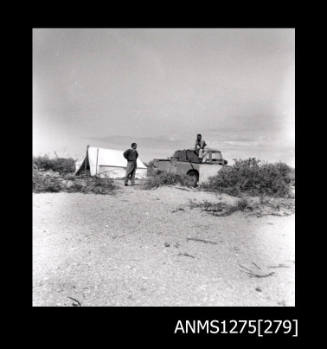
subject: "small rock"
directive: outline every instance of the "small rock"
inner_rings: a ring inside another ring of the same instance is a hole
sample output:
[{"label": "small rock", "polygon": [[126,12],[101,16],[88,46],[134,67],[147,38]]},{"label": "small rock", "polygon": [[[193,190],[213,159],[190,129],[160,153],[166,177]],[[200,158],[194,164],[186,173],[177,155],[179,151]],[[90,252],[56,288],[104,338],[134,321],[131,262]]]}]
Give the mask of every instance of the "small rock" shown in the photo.
[{"label": "small rock", "polygon": [[170,247],[170,244],[166,242],[165,242],[164,246],[166,247]]},{"label": "small rock", "polygon": [[258,287],[254,289],[258,292],[262,292],[262,289]]}]

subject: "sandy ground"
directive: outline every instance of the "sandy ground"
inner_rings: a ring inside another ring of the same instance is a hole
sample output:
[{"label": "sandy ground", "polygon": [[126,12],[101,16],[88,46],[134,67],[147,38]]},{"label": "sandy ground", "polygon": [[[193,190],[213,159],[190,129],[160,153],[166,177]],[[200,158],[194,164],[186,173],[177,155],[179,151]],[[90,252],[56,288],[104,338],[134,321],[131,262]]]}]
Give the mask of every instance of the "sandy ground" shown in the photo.
[{"label": "sandy ground", "polygon": [[215,217],[197,208],[189,208],[189,200],[232,201],[231,197],[202,192],[180,190],[169,186],[153,190],[141,190],[139,186],[125,187],[121,186],[115,195],[101,195],[73,193],[33,194],[33,306],[257,306],[295,306],[295,215],[281,217],[275,216],[257,217],[238,212],[226,217]]}]

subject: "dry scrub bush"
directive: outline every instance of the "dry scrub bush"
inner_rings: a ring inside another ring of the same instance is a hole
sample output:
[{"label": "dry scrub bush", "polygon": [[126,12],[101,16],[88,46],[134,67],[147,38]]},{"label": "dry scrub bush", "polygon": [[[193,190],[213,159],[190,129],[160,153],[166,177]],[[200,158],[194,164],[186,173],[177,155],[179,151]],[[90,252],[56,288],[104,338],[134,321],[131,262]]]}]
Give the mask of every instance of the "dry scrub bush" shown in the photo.
[{"label": "dry scrub bush", "polygon": [[193,181],[189,176],[185,175],[181,175],[165,172],[160,172],[162,173],[157,173],[152,175],[147,178],[144,184],[144,189],[150,189],[157,188],[161,186],[170,185],[179,185],[183,186],[190,187],[193,185]]},{"label": "dry scrub bush", "polygon": [[72,173],[75,171],[75,163],[74,159],[70,158],[62,158],[58,157],[53,159],[51,159],[46,155],[44,156],[34,157],[33,160],[33,168],[40,170],[47,171],[51,170],[57,172],[61,174],[65,174]]},{"label": "dry scrub bush", "polygon": [[74,176],[70,175],[62,176],[54,176],[48,173],[44,173],[34,170],[33,173],[33,192],[37,193],[46,192],[67,192],[71,193],[78,192],[84,193],[107,194],[112,194],[116,187],[112,179],[108,178],[103,178],[84,176]]},{"label": "dry scrub bush", "polygon": [[292,178],[294,170],[284,163],[261,163],[261,161],[254,158],[250,158],[246,160],[234,160],[235,163],[231,166],[225,166],[218,172],[216,176],[210,177],[208,181],[202,185],[204,189],[232,195],[239,196],[244,193],[253,196],[265,195],[279,197],[289,197],[290,193],[291,185],[295,183]]},{"label": "dry scrub bush", "polygon": [[196,208],[200,208],[201,210],[211,214],[211,215],[218,216],[227,216],[237,211],[244,211],[247,209],[251,209],[251,207],[246,199],[243,198],[238,201],[236,205],[232,205],[222,202],[211,202],[206,200],[201,202],[198,202],[190,201],[190,207],[191,209]]}]

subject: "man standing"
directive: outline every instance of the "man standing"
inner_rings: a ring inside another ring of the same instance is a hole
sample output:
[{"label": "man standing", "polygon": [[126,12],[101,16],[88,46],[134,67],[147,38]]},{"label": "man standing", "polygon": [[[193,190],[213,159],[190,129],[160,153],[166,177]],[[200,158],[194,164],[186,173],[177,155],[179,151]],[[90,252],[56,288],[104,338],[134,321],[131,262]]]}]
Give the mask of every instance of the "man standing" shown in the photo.
[{"label": "man standing", "polygon": [[201,160],[205,154],[205,150],[204,149],[206,145],[205,141],[202,139],[202,135],[201,134],[197,134],[197,136],[194,149],[196,153],[200,159]]},{"label": "man standing", "polygon": [[132,185],[136,184],[135,183],[135,175],[137,167],[137,164],[138,152],[136,151],[137,145],[136,143],[132,143],[130,149],[126,150],[123,154],[123,155],[127,161],[126,173],[125,182],[125,186],[128,186],[128,180],[130,179]]}]

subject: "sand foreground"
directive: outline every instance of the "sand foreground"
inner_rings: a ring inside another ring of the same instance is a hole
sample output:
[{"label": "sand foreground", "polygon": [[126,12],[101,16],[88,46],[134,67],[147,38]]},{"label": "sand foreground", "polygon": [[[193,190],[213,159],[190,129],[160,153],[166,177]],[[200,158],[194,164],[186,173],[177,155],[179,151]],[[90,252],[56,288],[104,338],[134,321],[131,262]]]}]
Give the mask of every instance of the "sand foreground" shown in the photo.
[{"label": "sand foreground", "polygon": [[143,190],[138,187],[120,187],[115,195],[102,195],[73,193],[33,194],[33,306],[256,306],[295,306],[295,215],[257,217],[238,212],[226,217],[215,217],[197,208],[191,209],[188,200],[234,200],[226,195],[181,190],[171,187],[164,187],[154,190]]}]

